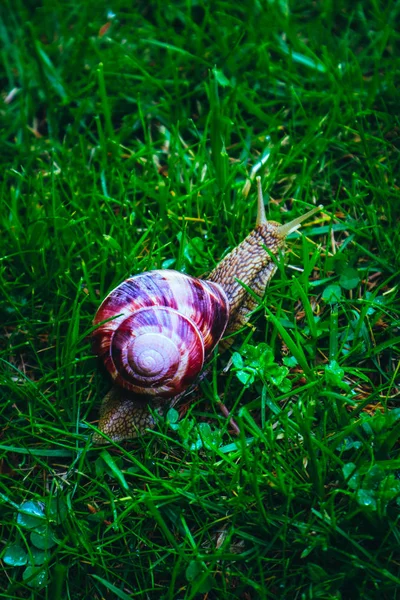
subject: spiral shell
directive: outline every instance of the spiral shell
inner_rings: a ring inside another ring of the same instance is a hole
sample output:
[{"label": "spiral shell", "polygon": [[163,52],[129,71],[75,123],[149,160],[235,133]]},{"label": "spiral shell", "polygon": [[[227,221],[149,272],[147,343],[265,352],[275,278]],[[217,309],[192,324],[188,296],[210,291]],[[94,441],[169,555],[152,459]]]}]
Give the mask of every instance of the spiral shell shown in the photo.
[{"label": "spiral shell", "polygon": [[225,293],[219,284],[197,279],[172,270],[157,270],[140,274],[123,282],[107,296],[96,313],[94,324],[99,324],[93,335],[94,352],[101,358],[116,384],[137,394],[167,398],[178,395],[193,383],[213,349],[224,333],[229,317],[229,304]]}]

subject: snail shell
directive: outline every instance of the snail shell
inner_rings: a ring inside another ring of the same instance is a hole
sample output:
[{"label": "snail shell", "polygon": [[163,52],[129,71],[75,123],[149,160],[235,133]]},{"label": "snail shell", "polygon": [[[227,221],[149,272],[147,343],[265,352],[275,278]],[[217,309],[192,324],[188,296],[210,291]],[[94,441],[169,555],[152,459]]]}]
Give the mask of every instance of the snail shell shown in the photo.
[{"label": "snail shell", "polygon": [[194,278],[173,270],[156,270],[137,275],[124,281],[107,296],[96,313],[94,324],[99,326],[93,334],[94,351],[99,356],[116,384],[140,396],[163,398],[172,398],[186,390],[196,379],[213,349],[224,333],[229,317],[229,304],[226,294],[219,284]]}]

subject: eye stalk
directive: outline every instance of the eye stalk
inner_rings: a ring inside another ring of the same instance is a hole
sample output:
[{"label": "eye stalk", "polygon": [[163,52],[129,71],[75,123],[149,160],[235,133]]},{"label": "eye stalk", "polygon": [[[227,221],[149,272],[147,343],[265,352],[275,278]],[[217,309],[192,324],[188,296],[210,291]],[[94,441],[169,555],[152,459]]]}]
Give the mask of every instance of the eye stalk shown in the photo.
[{"label": "eye stalk", "polygon": [[309,219],[312,216],[323,209],[323,205],[319,205],[306,213],[283,225],[280,225],[277,230],[277,234],[283,238],[287,237],[291,233],[297,230],[305,220]]},{"label": "eye stalk", "polygon": [[[323,205],[319,205],[306,213],[285,224],[279,226],[276,231],[277,235],[282,238],[286,238],[291,233],[297,230],[305,220],[309,219],[312,216],[323,209]],[[261,184],[261,178],[259,175],[256,179],[257,183],[258,201],[258,208],[257,213],[256,226],[263,225],[267,223],[267,222]]]},{"label": "eye stalk", "polygon": [[267,223],[266,215],[261,183],[261,177],[257,175],[256,180],[257,184],[258,202],[257,217],[256,222],[256,226],[263,225]]}]

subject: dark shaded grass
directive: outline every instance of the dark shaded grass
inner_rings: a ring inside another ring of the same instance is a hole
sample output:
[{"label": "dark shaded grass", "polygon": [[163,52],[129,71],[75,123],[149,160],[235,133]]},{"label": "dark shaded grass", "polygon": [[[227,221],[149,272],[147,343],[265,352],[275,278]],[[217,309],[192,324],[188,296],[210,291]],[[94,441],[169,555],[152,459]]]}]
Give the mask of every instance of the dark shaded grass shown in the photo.
[{"label": "dark shaded grass", "polygon": [[[398,116],[399,2],[252,3],[242,7],[225,2],[128,5],[118,0],[111,8],[114,18],[97,3],[5,3],[1,10],[0,34],[3,45],[2,96],[1,271],[1,495],[2,551],[16,541],[28,550],[33,547],[30,532],[19,525],[16,514],[22,501],[54,498],[67,511],[65,520],[50,519],[56,541],[43,565],[49,581],[40,592],[22,580],[23,568],[2,564],[0,597],[101,598],[396,598],[399,581],[398,487],[399,286]],[[293,390],[284,394],[262,378],[246,389],[232,372],[221,374],[230,356],[213,360],[213,374],[177,431],[164,425],[139,441],[106,450],[91,447],[91,424],[96,422],[100,397],[110,386],[90,352],[91,321],[102,297],[125,277],[148,269],[171,267],[199,276],[207,274],[227,250],[242,240],[254,224],[255,190],[245,197],[241,190],[257,161],[269,199],[269,218],[286,222],[316,202],[324,204],[323,214],[288,242],[287,267],[282,259],[263,306],[254,315],[251,328],[237,336],[233,350],[266,341],[274,350],[276,362],[295,356],[290,372]],[[327,301],[326,289],[351,267],[357,270],[360,281],[351,289],[342,286],[340,301]],[[231,409],[242,433],[237,440],[215,403],[218,396]],[[206,441],[193,421],[210,424],[218,443]],[[344,372],[332,374],[330,369],[336,362]]]}]

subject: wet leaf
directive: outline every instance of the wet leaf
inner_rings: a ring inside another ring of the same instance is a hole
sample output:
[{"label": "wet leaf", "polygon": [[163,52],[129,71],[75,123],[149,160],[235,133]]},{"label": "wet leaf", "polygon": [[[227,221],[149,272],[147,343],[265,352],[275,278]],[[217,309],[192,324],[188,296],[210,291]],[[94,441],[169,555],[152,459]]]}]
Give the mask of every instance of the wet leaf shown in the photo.
[{"label": "wet leaf", "polygon": [[289,372],[287,367],[283,366],[277,366],[271,371],[270,376],[272,382],[277,386],[281,385],[282,381],[284,380],[288,373]]},{"label": "wet leaf", "polygon": [[339,282],[341,287],[347,290],[350,290],[356,288],[360,280],[359,274],[357,270],[351,267],[346,267],[343,271],[340,277]]},{"label": "wet leaf", "polygon": [[44,512],[44,506],[42,502],[34,501],[27,501],[20,505],[18,514],[17,519],[17,523],[23,527],[29,529],[33,529],[42,526],[46,522],[46,518]]},{"label": "wet leaf", "polygon": [[286,378],[278,385],[278,389],[283,393],[288,393],[292,388],[292,382],[290,379]]},{"label": "wet leaf", "polygon": [[385,479],[386,473],[378,464],[374,464],[369,470],[365,476],[363,483],[363,487],[370,490],[374,490],[378,489],[380,483]]},{"label": "wet leaf", "polygon": [[172,408],[170,408],[167,413],[166,418],[168,423],[171,424],[176,424],[179,420],[179,413],[176,409]]},{"label": "wet leaf", "polygon": [[220,446],[221,440],[221,436],[219,430],[212,430],[210,425],[207,423],[200,423],[198,427],[200,437],[202,440],[205,447],[209,449],[214,449]]},{"label": "wet leaf", "polygon": [[45,551],[38,548],[34,546],[31,547],[32,560],[34,565],[38,565],[39,566],[41,565],[45,562],[48,557],[48,553]]},{"label": "wet leaf", "polygon": [[28,586],[34,588],[39,589],[45,586],[48,582],[47,571],[43,569],[41,570],[36,569],[36,567],[28,566],[23,573],[23,580],[26,581]]},{"label": "wet leaf", "polygon": [[26,564],[28,560],[28,554],[24,548],[17,544],[14,544],[7,547],[2,557],[3,561],[7,564],[11,566],[21,566]]},{"label": "wet leaf", "polygon": [[359,489],[356,497],[359,505],[374,511],[377,509],[376,496],[374,492],[369,490]]},{"label": "wet leaf", "polygon": [[343,475],[347,481],[347,485],[354,490],[358,489],[360,486],[360,475],[356,468],[356,465],[351,462],[344,465],[342,469]]},{"label": "wet leaf", "polygon": [[199,561],[192,560],[186,569],[185,573],[187,581],[192,582],[203,572],[203,567],[201,562]]},{"label": "wet leaf", "polygon": [[324,289],[324,290],[322,294],[322,298],[325,302],[329,303],[333,303],[337,302],[341,300],[341,287],[338,285],[333,284],[328,286]]},{"label": "wet leaf", "polygon": [[282,361],[286,366],[290,368],[295,367],[298,363],[297,359],[293,356],[289,356],[291,357],[284,357]]},{"label": "wet leaf", "polygon": [[238,352],[234,352],[232,355],[232,363],[235,368],[239,369],[243,369],[244,362],[242,357]]},{"label": "wet leaf", "polygon": [[339,365],[336,360],[332,360],[329,364],[325,366],[325,375],[327,383],[328,383],[334,386],[340,386],[342,383],[344,375],[344,371]]},{"label": "wet leaf", "polygon": [[247,386],[251,385],[254,381],[254,374],[255,373],[244,370],[239,370],[241,371],[237,371],[236,375],[243,385]]},{"label": "wet leaf", "polygon": [[45,527],[40,530],[32,532],[30,538],[31,542],[34,546],[40,550],[47,550],[51,548],[58,543],[56,541],[54,538],[53,533],[49,527]]},{"label": "wet leaf", "polygon": [[209,574],[208,574],[198,587],[197,590],[200,594],[206,594],[212,589],[214,582],[213,577]]}]

